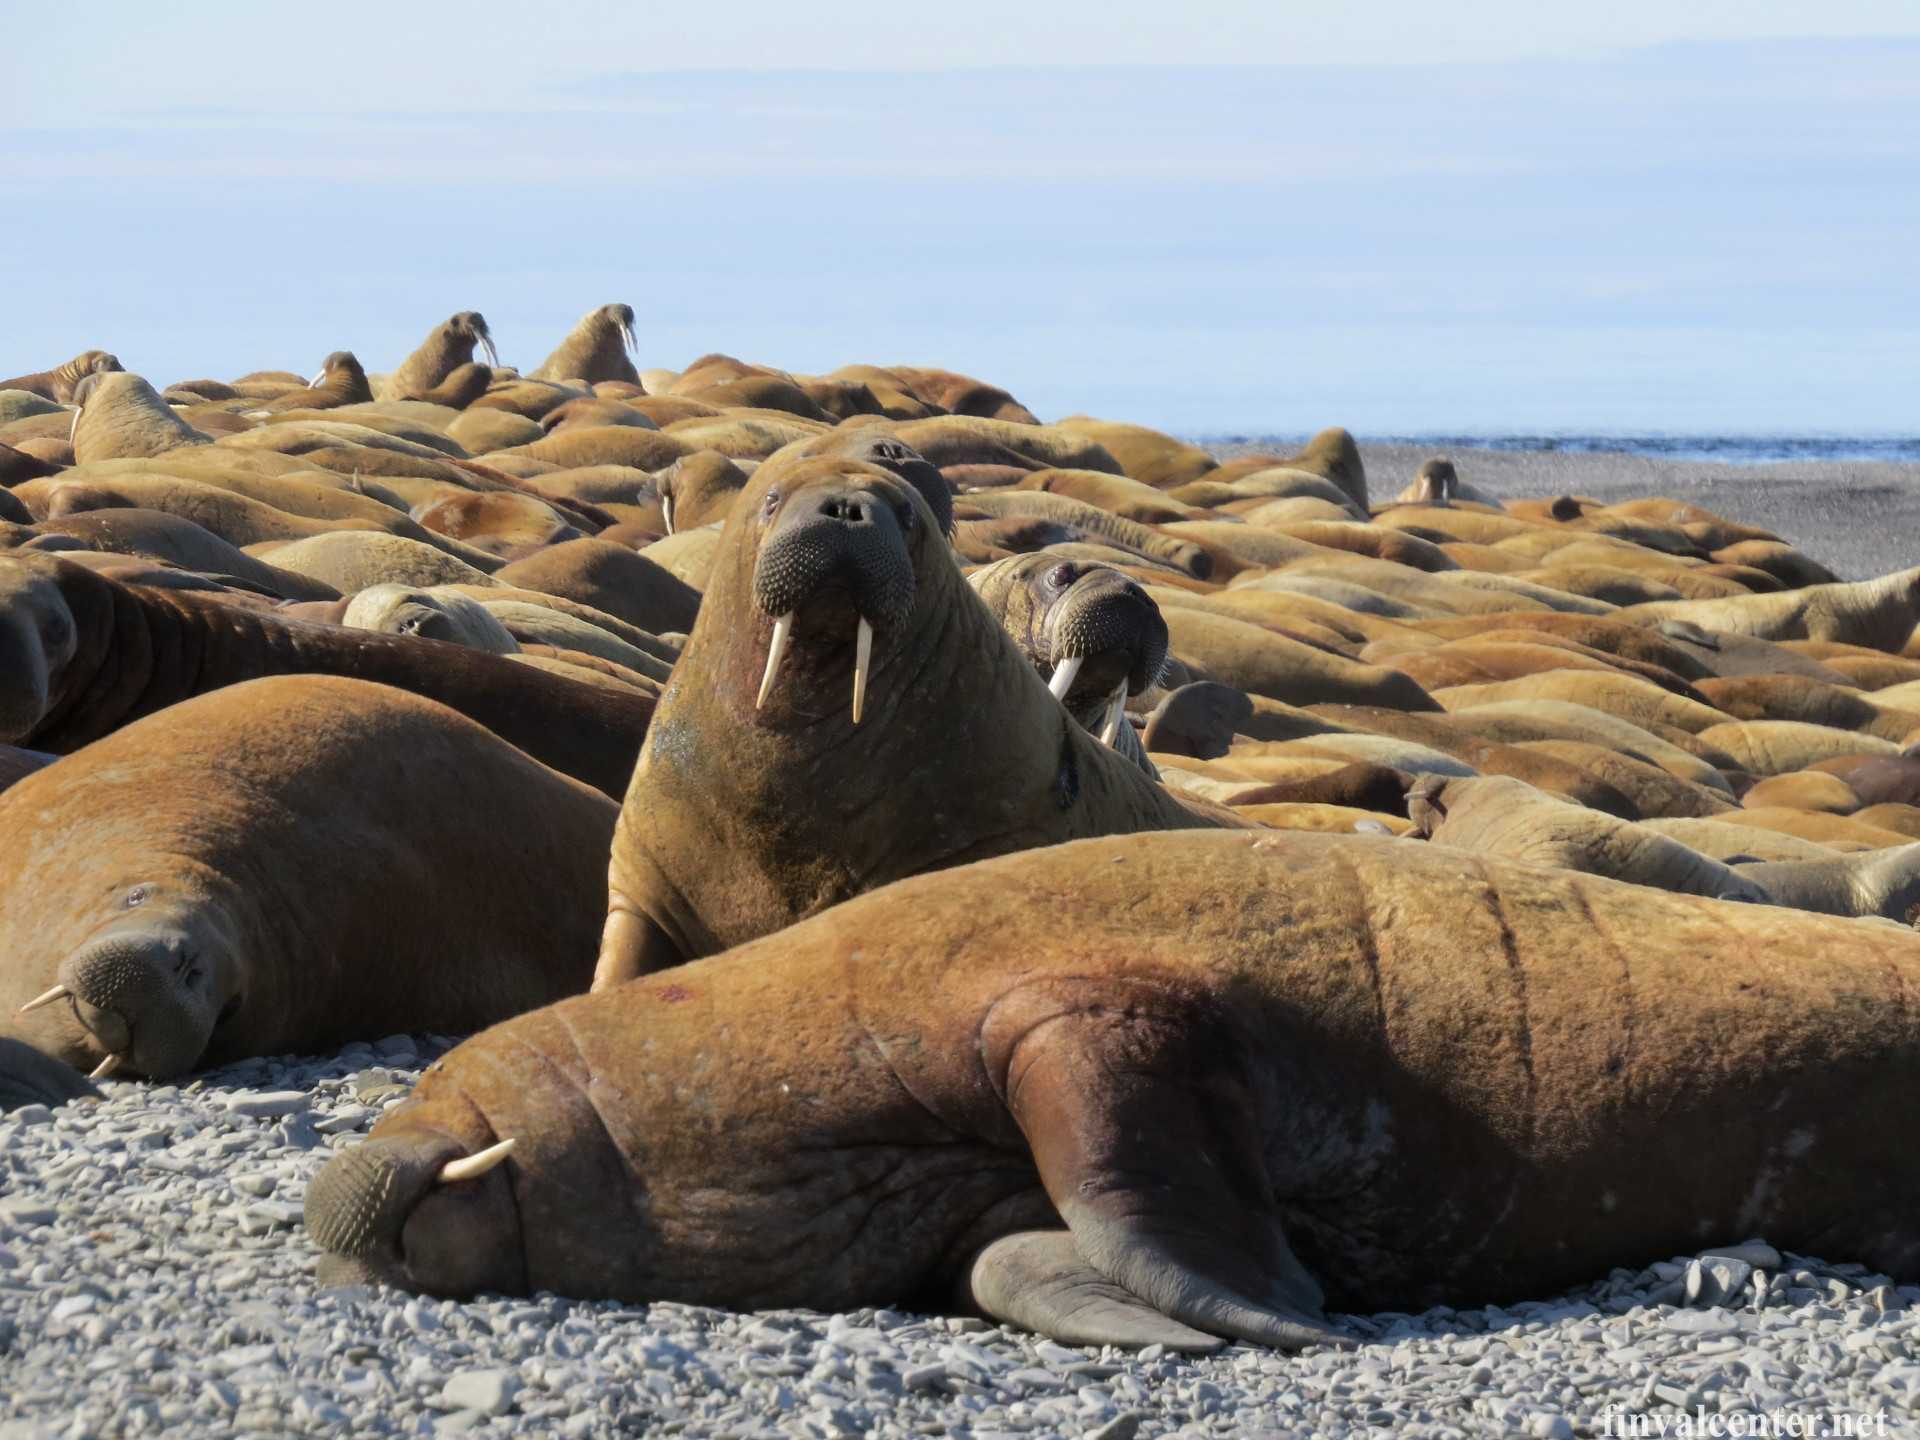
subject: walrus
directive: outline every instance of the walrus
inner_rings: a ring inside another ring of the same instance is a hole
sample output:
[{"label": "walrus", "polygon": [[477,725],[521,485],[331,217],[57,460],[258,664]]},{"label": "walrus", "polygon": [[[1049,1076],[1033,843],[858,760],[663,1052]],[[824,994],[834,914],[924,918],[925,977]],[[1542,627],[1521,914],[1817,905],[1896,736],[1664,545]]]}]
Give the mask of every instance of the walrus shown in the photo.
[{"label": "walrus", "polygon": [[1638,624],[1682,620],[1704,629],[1776,641],[1807,640],[1839,642],[1897,654],[1920,622],[1920,566],[1866,581],[1806,586],[1798,589],[1715,600],[1689,600],[1635,606],[1618,617]]},{"label": "walrus", "polygon": [[1920,1276],[1920,1159],[1886,1123],[1910,1104],[1920,1066],[1920,937],[1858,922],[1679,895],[1386,839],[1278,832],[1141,835],[1092,839],[903,881],[727,954],[508,1021],[449,1052],[361,1144],[332,1160],[306,1192],[322,1283],[379,1280],[436,1295],[535,1293],[746,1307],[962,1306],[1069,1343],[1213,1348],[1222,1336],[1289,1348],[1339,1338],[1322,1314],[1515,1302],[1731,1235],[1854,1257],[1904,1282]]},{"label": "walrus", "polygon": [[602,306],[582,317],[552,354],[528,375],[530,379],[555,381],[582,380],[590,382],[617,380],[638,384],[639,375],[628,353],[637,347],[634,334],[635,312],[629,304],[617,303]]},{"label": "walrus", "polygon": [[541,761],[616,798],[627,788],[652,707],[441,641],[306,623],[223,603],[199,592],[131,587],[55,557],[17,552],[0,557],[0,742],[62,754],[75,750],[138,718],[197,694],[267,675],[297,673],[343,675],[383,683],[433,699],[474,720]]},{"label": "walrus", "polygon": [[879,466],[840,457],[795,457],[759,467],[723,527],[699,615],[662,697],[623,807],[610,867],[607,922],[595,984],[603,987],[758,936],[897,877],[1096,833],[1241,823],[1180,802],[1075,724],[961,576],[933,514],[916,488]]},{"label": "walrus", "polygon": [[327,355],[320,370],[304,389],[295,390],[255,406],[252,413],[259,414],[298,410],[322,410],[372,402],[373,396],[364,368],[352,351],[339,350]]},{"label": "walrus", "polygon": [[11,378],[0,382],[0,391],[21,390],[61,404],[73,402],[75,389],[86,376],[122,371],[123,367],[118,358],[109,352],[95,349],[83,352],[54,369]]},{"label": "walrus", "polygon": [[188,445],[206,445],[213,438],[182,421],[143,377],[116,370],[86,375],[75,389],[74,399],[79,407],[74,416],[69,436],[77,463],[84,464],[98,460],[155,456]]},{"label": "walrus", "polygon": [[1459,479],[1455,465],[1449,458],[1435,457],[1422,462],[1410,484],[1395,497],[1397,503],[1431,506],[1437,509],[1451,509],[1459,489]]},{"label": "walrus", "polygon": [[498,367],[499,361],[487,322],[480,312],[458,312],[436,327],[399,367],[385,378],[377,393],[380,400],[401,399],[431,390],[446,380],[458,367],[472,362],[476,345],[484,350],[491,366]]},{"label": "walrus", "polygon": [[396,398],[437,405],[463,412],[487,392],[494,378],[494,370],[487,365],[469,362],[456,367],[438,384]]},{"label": "walrus", "polygon": [[1466,779],[1425,776],[1407,793],[1408,815],[1424,836],[1435,844],[1480,855],[1566,869],[1675,892],[1763,904],[1771,898],[1765,887],[1722,863],[1640,825],[1560,800],[1516,779],[1494,776]]},{"label": "walrus", "polygon": [[1124,715],[1127,700],[1158,684],[1167,654],[1168,630],[1158,608],[1139,585],[1108,566],[1077,564],[1044,554],[1015,556],[972,572],[967,581],[1054,694],[1083,727],[1157,779],[1158,773]]},{"label": "walrus", "polygon": [[1775,904],[1841,916],[1878,916],[1912,926],[1920,925],[1920,843],[1810,860],[1741,864],[1736,873],[1761,888]]},{"label": "walrus", "polygon": [[543,766],[451,709],[389,687],[335,677],[283,675],[225,689],[171,706],[25,779],[0,796],[0,940],[9,1034],[81,1069],[164,1078],[246,1056],[312,1051],[400,1030],[468,1030],[582,990],[591,974],[604,860],[617,810],[608,798]]}]

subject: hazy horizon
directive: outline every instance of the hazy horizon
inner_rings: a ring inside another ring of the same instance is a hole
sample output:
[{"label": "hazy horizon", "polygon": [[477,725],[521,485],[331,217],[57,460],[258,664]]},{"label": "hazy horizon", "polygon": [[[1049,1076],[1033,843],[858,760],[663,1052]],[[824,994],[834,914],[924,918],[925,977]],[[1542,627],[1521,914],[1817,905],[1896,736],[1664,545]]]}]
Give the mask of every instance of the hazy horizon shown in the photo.
[{"label": "hazy horizon", "polygon": [[324,48],[284,87],[160,81],[158,59],[76,117],[53,64],[0,102],[8,142],[0,192],[19,219],[0,239],[0,270],[9,280],[0,374],[37,369],[98,344],[157,382],[270,367],[309,371],[335,347],[386,370],[453,310],[482,309],[509,364],[535,366],[582,311],[618,299],[639,311],[640,365],[676,367],[711,349],[803,372],[859,361],[945,365],[1005,385],[1045,417],[1084,410],[1197,434],[1309,431],[1333,422],[1367,433],[1911,434],[1920,331],[1911,271],[1920,236],[1920,38],[1692,39],[1524,58],[1371,59],[1252,64],[1050,64],[939,69],[646,70],[612,46],[556,70],[531,40],[527,73],[472,74],[401,89],[384,70],[317,107],[333,58]]}]

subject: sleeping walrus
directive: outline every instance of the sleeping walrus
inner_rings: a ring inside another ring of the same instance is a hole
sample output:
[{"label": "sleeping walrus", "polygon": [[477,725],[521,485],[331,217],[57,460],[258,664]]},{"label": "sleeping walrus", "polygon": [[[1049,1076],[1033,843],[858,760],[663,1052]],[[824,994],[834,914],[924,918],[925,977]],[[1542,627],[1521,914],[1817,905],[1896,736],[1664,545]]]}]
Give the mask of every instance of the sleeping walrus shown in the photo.
[{"label": "sleeping walrus", "polygon": [[1920,1093],[1920,938],[1882,925],[1684,896],[1391,840],[1272,832],[1099,838],[904,881],[727,954],[511,1020],[449,1052],[362,1145],[333,1160],[306,1193],[307,1228],[326,1250],[322,1279],[377,1279],[436,1294],[529,1293],[823,1310],[951,1299],[1066,1342],[1208,1347],[1224,1336],[1290,1347],[1334,1337],[1321,1308],[1406,1311],[1526,1298],[1716,1240],[1764,1233],[1777,1246],[1848,1254],[1905,1282],[1920,1277],[1920,1155],[1888,1122]]}]

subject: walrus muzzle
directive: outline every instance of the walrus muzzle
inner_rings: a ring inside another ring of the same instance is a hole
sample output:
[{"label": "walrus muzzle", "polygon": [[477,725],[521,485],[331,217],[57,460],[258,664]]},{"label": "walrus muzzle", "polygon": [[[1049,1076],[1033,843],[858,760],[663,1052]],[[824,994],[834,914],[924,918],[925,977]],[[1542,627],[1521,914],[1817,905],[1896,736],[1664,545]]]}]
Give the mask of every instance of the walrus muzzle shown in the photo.
[{"label": "walrus muzzle", "polygon": [[1123,720],[1125,700],[1158,682],[1168,653],[1169,631],[1156,603],[1133,581],[1119,572],[1102,566],[1074,577],[1075,567],[1063,563],[1039,574],[1034,584],[1058,592],[1046,612],[1046,629],[1054,667],[1048,688],[1075,713],[1089,696],[1104,699],[1107,711],[1099,738],[1111,745]]},{"label": "walrus muzzle", "polygon": [[834,596],[850,605],[856,616],[852,718],[857,725],[862,717],[875,631],[900,627],[913,613],[915,574],[906,534],[916,521],[911,507],[899,508],[878,490],[817,488],[803,491],[786,505],[760,549],[753,580],[755,602],[776,621],[756,707],[765,706],[791,639],[795,614],[808,603]]},{"label": "walrus muzzle", "polygon": [[125,1065],[152,1079],[161,1079],[190,1070],[203,1054],[221,1015],[217,969],[208,953],[191,935],[170,925],[143,925],[110,931],[70,954],[59,968],[60,985],[29,1005],[34,1008],[53,998],[69,998],[79,1023],[106,1057],[95,1074],[109,1074]]}]

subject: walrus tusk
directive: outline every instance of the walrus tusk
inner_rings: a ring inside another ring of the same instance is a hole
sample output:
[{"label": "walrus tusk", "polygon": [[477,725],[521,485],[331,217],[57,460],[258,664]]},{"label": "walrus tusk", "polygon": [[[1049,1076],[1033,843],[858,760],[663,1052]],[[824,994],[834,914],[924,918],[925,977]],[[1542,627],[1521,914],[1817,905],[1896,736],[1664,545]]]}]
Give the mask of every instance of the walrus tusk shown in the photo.
[{"label": "walrus tusk", "polygon": [[1110,700],[1108,713],[1100,738],[1101,742],[1111,747],[1118,735],[1120,726],[1124,723],[1124,709],[1127,692],[1126,680],[1122,679]]},{"label": "walrus tusk", "polygon": [[122,1057],[117,1053],[109,1053],[90,1073],[88,1078],[95,1080],[105,1078],[111,1075],[121,1065]]},{"label": "walrus tusk", "polygon": [[1075,655],[1067,658],[1057,666],[1049,684],[1050,692],[1063,703],[1084,662],[1085,656]]},{"label": "walrus tusk", "polygon": [[756,709],[762,707],[773,686],[790,634],[793,621],[793,612],[776,617],[764,675],[756,702]]},{"label": "walrus tusk", "polygon": [[68,440],[70,445],[76,433],[79,421],[83,413],[84,406],[76,406],[70,427]]},{"label": "walrus tusk", "polygon": [[660,500],[666,535],[674,534],[673,523],[673,502],[671,493],[661,495]]},{"label": "walrus tusk", "polygon": [[437,1174],[438,1183],[446,1184],[477,1178],[502,1163],[518,1144],[516,1138],[507,1138],[477,1153],[447,1163]]},{"label": "walrus tusk", "polygon": [[325,377],[326,371],[323,367],[322,371],[318,372],[307,384],[307,389],[316,388]]},{"label": "walrus tusk", "polygon": [[57,984],[46,992],[32,1000],[20,1006],[16,1012],[17,1015],[24,1015],[54,1002],[73,993],[63,984]]},{"label": "walrus tusk", "polygon": [[500,362],[494,344],[489,335],[483,334],[479,337],[479,342],[488,357],[490,365],[497,368]]},{"label": "walrus tusk", "polygon": [[852,720],[855,725],[860,724],[863,714],[865,694],[869,672],[874,629],[864,615],[858,621],[852,707]]}]

